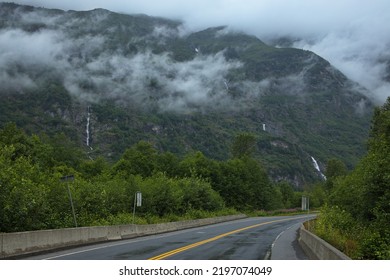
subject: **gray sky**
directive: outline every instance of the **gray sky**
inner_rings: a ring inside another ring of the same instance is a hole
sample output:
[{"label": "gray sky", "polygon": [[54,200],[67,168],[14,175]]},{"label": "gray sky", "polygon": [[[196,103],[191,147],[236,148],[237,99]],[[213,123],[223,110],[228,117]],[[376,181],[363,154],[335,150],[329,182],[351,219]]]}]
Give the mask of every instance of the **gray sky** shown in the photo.
[{"label": "gray sky", "polygon": [[390,1],[386,0],[278,0],[198,0],[194,1],[174,0],[112,0],[108,1],[98,0],[18,0],[17,3],[61,9],[88,10],[96,8],[101,8],[124,13],[143,13],[154,16],[159,16],[184,20],[191,27],[198,29],[218,25],[229,25],[246,30],[257,35],[262,35],[272,33],[282,33],[302,35],[315,34],[322,34],[356,27],[361,24],[376,24],[372,20],[390,19]]},{"label": "gray sky", "polygon": [[112,0],[108,1],[98,0],[21,0],[13,2],[21,4],[27,4],[41,7],[80,10],[88,10],[96,8],[104,8],[112,11],[131,14],[138,13],[182,20],[190,30],[197,30],[213,26],[223,25],[255,35],[262,39],[277,35],[283,36],[287,35],[301,38],[296,47],[312,50],[325,58],[351,78],[373,91],[379,101],[384,101],[386,97],[390,95],[390,84],[384,80],[386,64],[382,61],[390,61],[390,1],[386,0],[200,0],[194,1],[172,0]]}]

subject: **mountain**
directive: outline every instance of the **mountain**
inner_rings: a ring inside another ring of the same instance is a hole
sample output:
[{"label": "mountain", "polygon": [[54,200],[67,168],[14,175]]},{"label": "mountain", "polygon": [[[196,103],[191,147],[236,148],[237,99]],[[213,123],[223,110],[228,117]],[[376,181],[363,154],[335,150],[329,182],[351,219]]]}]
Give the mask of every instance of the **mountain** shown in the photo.
[{"label": "mountain", "polygon": [[66,11],[24,6],[11,3],[0,3],[0,127],[11,120],[30,133],[46,132],[49,136],[62,132],[85,149],[86,156],[93,158],[101,155],[113,161],[118,159],[125,149],[141,140],[151,141],[159,150],[172,152],[180,155],[197,150],[212,158],[223,159],[230,157],[230,147],[235,136],[245,131],[254,134],[258,140],[256,156],[265,166],[274,180],[288,180],[301,188],[305,183],[321,180],[327,160],[338,157],[351,168],[364,153],[373,106],[361,87],[350,80],[327,61],[312,52],[291,48],[279,48],[268,45],[256,37],[233,31],[226,27],[216,27],[194,32],[186,31],[181,22],[141,15],[124,15],[101,9],[89,11]]}]

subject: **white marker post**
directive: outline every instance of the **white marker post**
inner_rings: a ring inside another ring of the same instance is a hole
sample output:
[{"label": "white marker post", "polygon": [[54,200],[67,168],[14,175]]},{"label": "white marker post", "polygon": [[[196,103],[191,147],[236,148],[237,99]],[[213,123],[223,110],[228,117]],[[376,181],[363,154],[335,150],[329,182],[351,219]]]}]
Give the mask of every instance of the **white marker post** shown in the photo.
[{"label": "white marker post", "polygon": [[302,211],[306,211],[306,209],[309,213],[310,205],[309,197],[303,196],[302,197],[301,207]]},{"label": "white marker post", "polygon": [[135,212],[136,206],[139,207],[143,206],[142,205],[142,193],[139,191],[138,190],[135,194],[134,198],[133,215],[133,225],[135,222]]}]

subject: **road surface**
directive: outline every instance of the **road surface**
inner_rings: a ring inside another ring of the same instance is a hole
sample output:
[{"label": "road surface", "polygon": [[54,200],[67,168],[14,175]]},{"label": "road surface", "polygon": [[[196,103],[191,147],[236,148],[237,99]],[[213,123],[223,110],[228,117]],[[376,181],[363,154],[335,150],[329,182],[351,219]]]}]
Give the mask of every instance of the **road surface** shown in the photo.
[{"label": "road surface", "polygon": [[250,218],[168,233],[125,240],[115,241],[80,247],[29,257],[25,259],[87,260],[143,260],[150,259],[189,260],[248,260],[271,259],[271,250],[277,242],[277,255],[279,259],[291,259],[291,254],[296,259],[305,258],[299,247],[294,245],[296,241],[296,230],[301,223],[314,217],[313,215],[302,215],[296,216],[262,217]]}]

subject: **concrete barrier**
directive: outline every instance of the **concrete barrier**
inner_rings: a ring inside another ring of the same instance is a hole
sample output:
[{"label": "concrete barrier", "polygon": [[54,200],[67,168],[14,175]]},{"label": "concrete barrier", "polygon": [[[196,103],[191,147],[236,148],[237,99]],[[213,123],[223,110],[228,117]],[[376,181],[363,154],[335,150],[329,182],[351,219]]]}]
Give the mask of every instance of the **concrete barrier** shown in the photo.
[{"label": "concrete barrier", "polygon": [[302,225],[299,232],[299,237],[298,241],[304,251],[310,259],[317,260],[350,260],[350,258],[346,255],[325,241],[320,238],[309,231]]},{"label": "concrete barrier", "polygon": [[48,230],[10,233],[0,233],[0,259],[15,257],[23,255],[36,253],[74,246],[114,240],[126,239],[131,238],[168,232],[202,226],[240,219],[245,218],[247,215],[233,215],[220,217],[195,220],[183,221],[160,224],[142,225],[130,225],[110,226],[88,227]]}]

